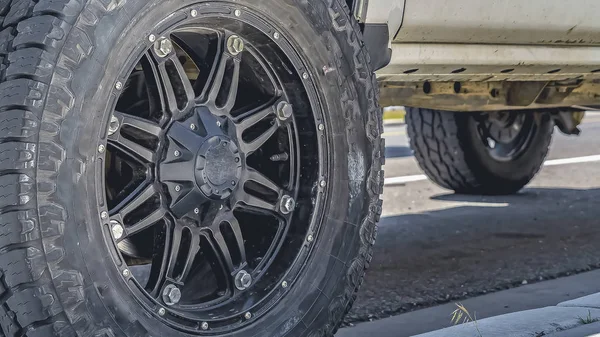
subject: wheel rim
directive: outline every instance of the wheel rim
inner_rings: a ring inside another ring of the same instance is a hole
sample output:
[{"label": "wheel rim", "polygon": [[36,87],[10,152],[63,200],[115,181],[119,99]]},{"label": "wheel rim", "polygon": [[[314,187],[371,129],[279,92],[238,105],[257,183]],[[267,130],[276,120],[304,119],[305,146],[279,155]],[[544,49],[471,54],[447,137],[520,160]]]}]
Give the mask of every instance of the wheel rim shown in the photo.
[{"label": "wheel rim", "polygon": [[323,140],[318,137],[317,125],[321,118],[314,89],[309,86],[299,58],[290,54],[289,44],[279,34],[275,40],[266,35],[264,28],[253,24],[251,12],[241,18],[233,10],[230,19],[216,18],[205,12],[203,18],[174,23],[161,34],[149,35],[150,47],[140,56],[135,56],[137,63],[115,87],[120,94],[107,128],[106,158],[104,188],[108,203],[106,220],[112,234],[109,243],[126,265],[117,267],[125,277],[136,299],[168,324],[178,329],[200,334],[204,331],[230,331],[266,313],[292,284],[308,255],[308,248],[299,237],[313,239],[316,234],[321,200],[317,198],[318,182],[327,166],[317,153],[323,153]]},{"label": "wheel rim", "polygon": [[482,114],[476,118],[470,119],[477,130],[483,144],[490,156],[496,160],[506,162],[514,160],[521,156],[527,149],[531,141],[536,129],[535,124],[534,115],[528,113],[505,111]]}]

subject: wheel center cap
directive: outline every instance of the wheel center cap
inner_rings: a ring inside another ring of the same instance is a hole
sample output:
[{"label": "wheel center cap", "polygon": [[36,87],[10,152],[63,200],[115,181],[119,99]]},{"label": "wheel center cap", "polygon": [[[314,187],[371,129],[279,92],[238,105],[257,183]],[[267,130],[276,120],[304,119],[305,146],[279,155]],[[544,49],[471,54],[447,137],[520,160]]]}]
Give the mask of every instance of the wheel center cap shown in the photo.
[{"label": "wheel center cap", "polygon": [[225,126],[205,107],[199,107],[192,116],[185,120],[174,122],[166,132],[167,151],[159,164],[159,179],[166,187],[166,191],[170,197],[170,209],[175,216],[180,218],[186,215],[193,216],[198,215],[198,207],[209,200],[226,200],[238,188],[244,167],[242,156],[234,139],[230,137]]},{"label": "wheel center cap", "polygon": [[213,136],[203,145],[198,152],[196,162],[196,182],[206,196],[215,199],[223,199],[229,196],[232,189],[236,187],[240,180],[242,166],[238,148],[235,143],[225,136]]}]

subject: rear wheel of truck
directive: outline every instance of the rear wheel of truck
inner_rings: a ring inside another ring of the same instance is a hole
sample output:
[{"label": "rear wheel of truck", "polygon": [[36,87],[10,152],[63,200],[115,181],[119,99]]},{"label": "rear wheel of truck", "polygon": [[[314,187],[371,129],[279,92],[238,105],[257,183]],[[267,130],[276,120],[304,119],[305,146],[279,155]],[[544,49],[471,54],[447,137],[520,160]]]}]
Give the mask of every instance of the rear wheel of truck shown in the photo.
[{"label": "rear wheel of truck", "polygon": [[442,187],[453,190],[458,193],[495,195],[514,194],[530,182],[540,169],[548,152],[553,133],[554,123],[547,113],[528,111],[505,111],[485,113],[471,113],[443,111],[417,108],[407,108],[406,121],[412,149],[420,166],[431,180]]},{"label": "rear wheel of truck", "polygon": [[332,336],[351,305],[370,261],[381,205],[383,150],[381,113],[377,101],[377,86],[358,26],[341,0],[197,1],[12,0],[3,2],[0,56],[3,66],[0,81],[0,244],[1,281],[0,336]]}]

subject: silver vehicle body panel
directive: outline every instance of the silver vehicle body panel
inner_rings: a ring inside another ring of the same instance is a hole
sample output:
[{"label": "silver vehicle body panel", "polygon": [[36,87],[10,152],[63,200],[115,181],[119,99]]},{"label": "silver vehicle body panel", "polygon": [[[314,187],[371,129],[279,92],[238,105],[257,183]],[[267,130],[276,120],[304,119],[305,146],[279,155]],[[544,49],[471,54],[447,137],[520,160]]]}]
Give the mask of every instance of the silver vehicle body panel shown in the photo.
[{"label": "silver vehicle body panel", "polygon": [[524,44],[552,45],[559,44],[591,45],[600,44],[600,21],[597,16],[600,11],[600,1],[595,0],[463,0],[406,0],[402,25],[393,42],[461,43]]},{"label": "silver vehicle body panel", "polygon": [[596,19],[600,11],[600,1],[596,0],[421,0],[369,0],[366,23],[387,23],[390,31],[390,46],[392,50],[391,64],[378,72],[382,80],[411,81],[488,80],[561,80],[585,77],[595,77],[600,69],[600,20]]}]

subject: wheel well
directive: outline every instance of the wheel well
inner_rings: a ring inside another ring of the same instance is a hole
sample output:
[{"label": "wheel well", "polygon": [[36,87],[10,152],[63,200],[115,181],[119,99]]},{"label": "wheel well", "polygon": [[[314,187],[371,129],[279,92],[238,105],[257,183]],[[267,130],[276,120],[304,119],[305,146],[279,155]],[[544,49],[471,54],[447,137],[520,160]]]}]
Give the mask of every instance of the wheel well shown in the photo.
[{"label": "wheel well", "polygon": [[346,3],[352,14],[360,23],[364,23],[364,21],[366,18],[366,9],[368,4],[368,0],[345,0]]}]

